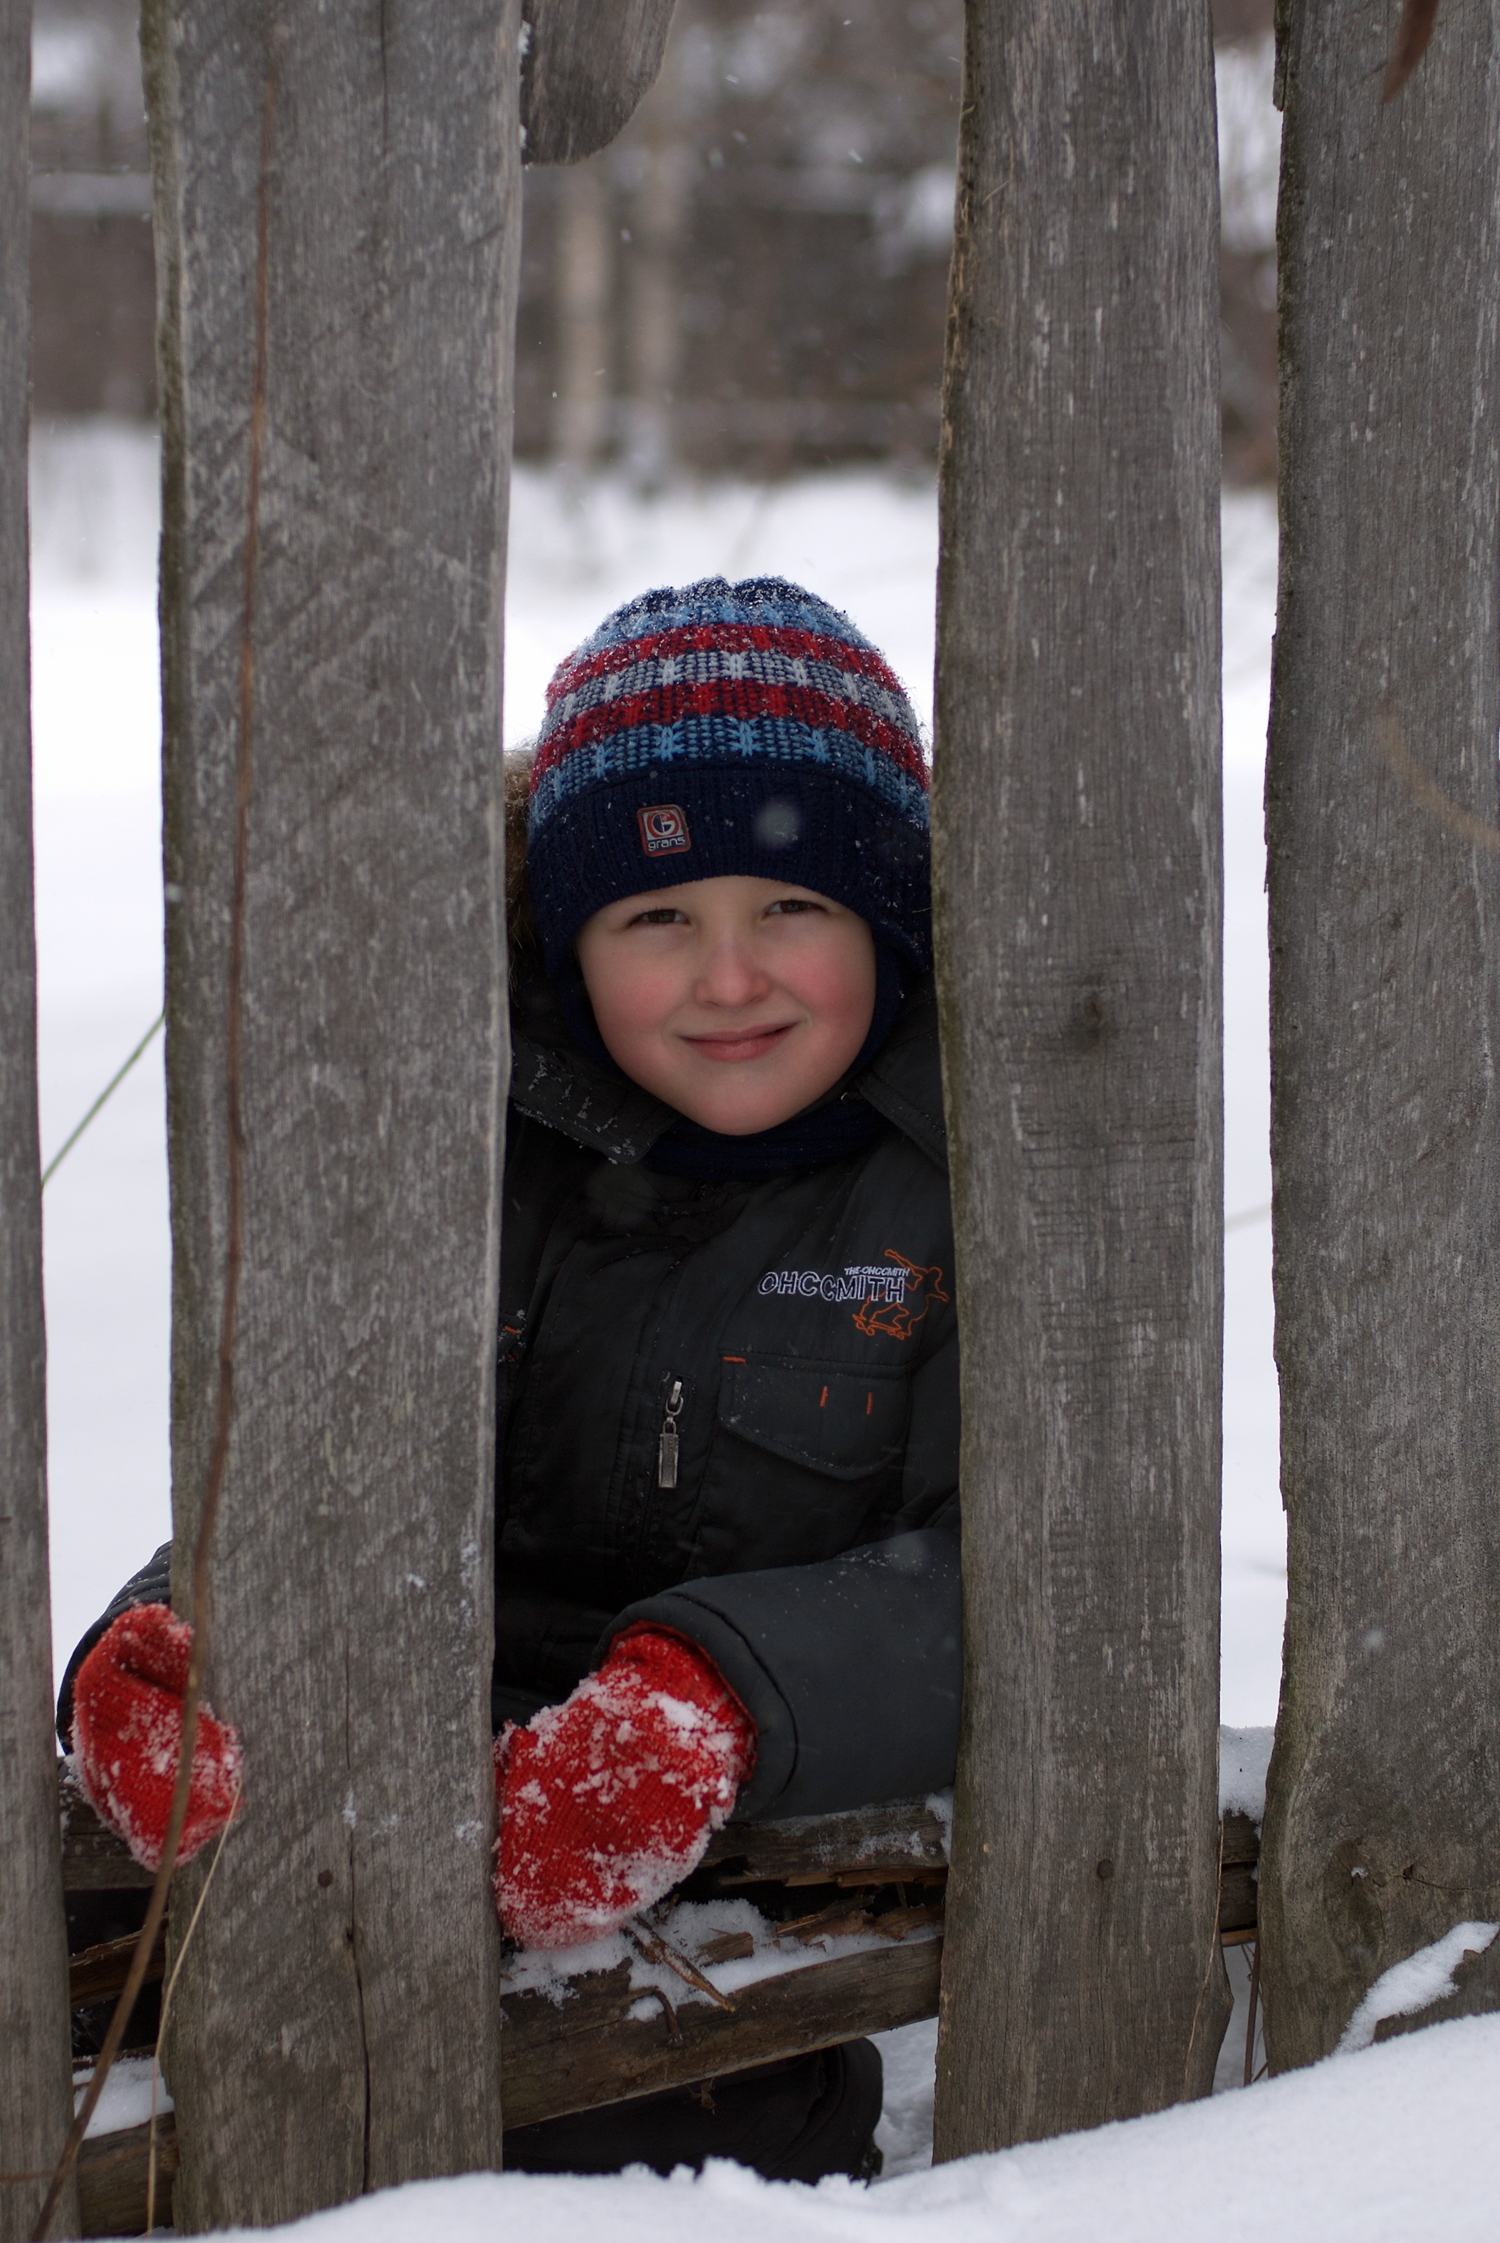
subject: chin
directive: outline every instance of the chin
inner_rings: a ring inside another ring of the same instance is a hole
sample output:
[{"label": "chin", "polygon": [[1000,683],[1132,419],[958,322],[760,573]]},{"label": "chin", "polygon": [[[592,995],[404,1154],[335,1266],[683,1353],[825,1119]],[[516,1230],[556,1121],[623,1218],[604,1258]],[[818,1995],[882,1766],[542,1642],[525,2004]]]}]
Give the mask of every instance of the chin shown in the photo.
[{"label": "chin", "polygon": [[799,1095],[748,1099],[744,1092],[751,1086],[736,1086],[715,1084],[708,1087],[717,1095],[701,1095],[667,1100],[688,1118],[714,1133],[730,1137],[754,1135],[773,1128],[803,1109],[809,1100]]},{"label": "chin", "polygon": [[679,1109],[685,1116],[711,1132],[728,1137],[746,1137],[778,1126],[780,1121],[790,1118],[790,1113],[776,1112],[774,1115],[745,1121],[742,1111],[733,1117],[718,1115],[710,1111],[692,1111],[684,1107]]}]

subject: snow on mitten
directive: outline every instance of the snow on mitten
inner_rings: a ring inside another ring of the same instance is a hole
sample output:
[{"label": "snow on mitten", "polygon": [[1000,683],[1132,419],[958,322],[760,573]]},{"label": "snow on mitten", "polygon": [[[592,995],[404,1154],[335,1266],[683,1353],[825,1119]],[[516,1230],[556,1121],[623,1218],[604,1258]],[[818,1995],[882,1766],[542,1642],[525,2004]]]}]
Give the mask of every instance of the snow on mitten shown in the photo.
[{"label": "snow on mitten", "polygon": [[[117,1618],[83,1660],[74,1683],[73,1749],[82,1786],[101,1819],[121,1837],[136,1860],[153,1872],[160,1864],[180,1754],[183,1700],[193,1631],[162,1604],[134,1607]],[[186,1862],[225,1826],[235,1811],[243,1755],[237,1733],[200,1704],[188,1808],[178,1858]]]},{"label": "snow on mitten", "polygon": [[617,1637],[602,1668],[582,1682],[563,1705],[542,1710],[524,1729],[508,1725],[494,1746],[501,1831],[496,1847],[495,1897],[505,1931],[529,1947],[560,1947],[599,1937],[666,1894],[701,1858],[711,1834],[722,1826],[755,1759],[755,1726],[706,1653],[683,1637],[642,1625]]}]

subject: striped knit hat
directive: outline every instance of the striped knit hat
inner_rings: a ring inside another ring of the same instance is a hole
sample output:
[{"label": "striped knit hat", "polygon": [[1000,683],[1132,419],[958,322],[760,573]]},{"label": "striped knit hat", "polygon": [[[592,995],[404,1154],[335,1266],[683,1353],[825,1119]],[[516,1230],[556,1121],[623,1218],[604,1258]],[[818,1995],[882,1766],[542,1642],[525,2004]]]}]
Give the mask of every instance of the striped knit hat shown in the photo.
[{"label": "striped knit hat", "polygon": [[715,577],[684,588],[652,590],[619,608],[559,667],[547,691],[547,713],[534,756],[527,859],[528,884],[549,972],[556,979],[584,922],[618,897],[726,874],[759,876],[809,888],[857,911],[906,965],[924,971],[930,954],[928,781],[916,718],[904,691],[884,660],[843,614],[794,584],[773,577],[729,584]]}]

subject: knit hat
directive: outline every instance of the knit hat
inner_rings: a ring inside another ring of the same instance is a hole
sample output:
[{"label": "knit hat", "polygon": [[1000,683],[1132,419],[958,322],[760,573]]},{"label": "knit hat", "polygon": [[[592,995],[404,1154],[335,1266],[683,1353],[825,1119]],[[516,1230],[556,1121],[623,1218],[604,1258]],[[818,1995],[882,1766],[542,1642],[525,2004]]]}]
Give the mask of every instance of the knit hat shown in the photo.
[{"label": "knit hat", "polygon": [[528,885],[549,975],[558,980],[579,930],[594,913],[619,897],[727,874],[758,876],[812,889],[857,912],[905,966],[925,971],[930,955],[928,781],[916,718],[905,692],[878,652],[841,612],[789,581],[767,577],[732,585],[722,577],[646,593],[620,607],[560,666],[552,680],[533,765],[527,858]]}]

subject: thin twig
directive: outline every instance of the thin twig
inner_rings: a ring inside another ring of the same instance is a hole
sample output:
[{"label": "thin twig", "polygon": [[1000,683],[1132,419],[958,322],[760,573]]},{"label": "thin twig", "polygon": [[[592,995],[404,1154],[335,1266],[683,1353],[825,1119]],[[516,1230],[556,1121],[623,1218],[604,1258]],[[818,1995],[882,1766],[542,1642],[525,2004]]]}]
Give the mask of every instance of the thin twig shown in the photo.
[{"label": "thin twig", "polygon": [[1500,852],[1500,827],[1453,802],[1435,780],[1416,762],[1407,745],[1403,726],[1391,700],[1383,700],[1377,719],[1381,748],[1388,766],[1405,787],[1415,802],[1457,837],[1491,853]]},{"label": "thin twig", "polygon": [[682,2045],[684,2040],[674,2007],[666,1993],[660,1987],[653,1987],[647,1990],[660,2004],[668,2024],[669,2038],[674,2045]]},{"label": "thin twig", "polygon": [[183,1698],[178,1768],[162,1853],[128,1974],[82,2103],[74,2119],[33,2232],[33,2243],[44,2243],[143,1984],[175,1869],[189,1802],[209,1630],[209,1566],[213,1531],[225,1479],[234,1399],[234,1346],[242,1255],[243,1139],[241,1087],[244,939],[253,711],[252,629],[255,603],[268,321],[269,182],[278,60],[273,46],[264,93],[258,186],[254,367],[251,410],[244,595],[240,655],[239,733],[227,1009],[226,1099],[228,1127],[227,1232],[214,1433],[191,1570],[193,1638]]},{"label": "thin twig", "polygon": [[666,1965],[688,1984],[704,1994],[723,2010],[733,2014],[734,2003],[718,1990],[706,1976],[658,1935],[635,1923],[627,1923],[624,1929],[648,1960]]},{"label": "thin twig", "polygon": [[1243,2085],[1247,2087],[1254,2083],[1254,2053],[1256,2032],[1260,1963],[1260,1948],[1258,1938],[1255,1943],[1251,1966],[1245,2051]]},{"label": "thin twig", "polygon": [[128,1057],[93,1102],[73,1130],[43,1169],[39,1186],[44,1190],[53,1173],[145,1052],[165,1023],[164,1008]]}]

